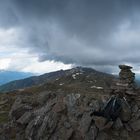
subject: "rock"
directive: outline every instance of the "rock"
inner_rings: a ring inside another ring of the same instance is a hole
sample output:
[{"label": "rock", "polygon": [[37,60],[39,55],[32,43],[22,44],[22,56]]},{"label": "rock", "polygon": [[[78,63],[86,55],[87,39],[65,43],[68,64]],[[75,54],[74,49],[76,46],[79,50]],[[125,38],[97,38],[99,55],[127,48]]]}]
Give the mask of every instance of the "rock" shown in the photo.
[{"label": "rock", "polygon": [[63,102],[59,102],[55,104],[53,108],[53,111],[58,113],[65,112],[66,112],[66,106]]},{"label": "rock", "polygon": [[119,68],[123,70],[126,70],[124,69],[129,70],[133,68],[133,67],[125,65],[119,65]]},{"label": "rock", "polygon": [[134,113],[138,112],[139,109],[137,105],[136,104],[132,106],[132,112]]},{"label": "rock", "polygon": [[104,130],[111,129],[112,126],[114,122],[113,121],[109,121],[101,130]]},{"label": "rock", "polygon": [[120,135],[123,139],[127,139],[128,140],[129,135],[127,130],[123,129],[122,129],[120,133]]},{"label": "rock", "polygon": [[66,138],[66,140],[69,140],[71,137],[74,131],[72,128],[66,131],[66,136],[63,138]]},{"label": "rock", "polygon": [[83,114],[80,124],[80,128],[79,128],[81,132],[81,133],[86,134],[86,131],[87,133],[91,124],[92,119],[88,113],[84,113],[86,114]]},{"label": "rock", "polygon": [[135,77],[135,74],[131,71],[132,67],[125,65],[119,65],[119,67],[121,70],[119,74],[119,79],[117,83],[116,81],[116,86],[121,89],[121,88],[126,90],[127,92],[127,94],[131,95],[135,95],[135,92],[132,90],[134,90],[136,86],[134,81]]},{"label": "rock", "polygon": [[140,110],[138,110],[135,114],[135,120],[138,120],[140,117]]},{"label": "rock", "polygon": [[67,95],[66,99],[65,100],[65,101],[67,105],[67,106],[72,107],[76,104],[78,99],[80,98],[80,94],[75,94],[74,93]]},{"label": "rock", "polygon": [[19,132],[21,133],[17,133],[16,136],[16,140],[25,140],[25,137],[23,132]]},{"label": "rock", "polygon": [[112,140],[108,138],[110,137],[104,132],[99,132],[98,136],[97,136],[96,140]]},{"label": "rock", "polygon": [[132,129],[128,123],[124,123],[125,129],[130,132],[132,131]]},{"label": "rock", "polygon": [[25,112],[17,121],[17,123],[19,123],[23,125],[25,125],[31,120],[33,116],[32,117],[32,112]]},{"label": "rock", "polygon": [[98,130],[97,127],[93,124],[93,120],[92,119],[88,113],[84,113],[80,122],[80,124],[79,131],[83,139],[88,140],[94,140],[96,138]]},{"label": "rock", "polygon": [[113,127],[118,130],[122,128],[123,126],[123,124],[121,120],[119,119],[121,118],[117,118],[117,119],[114,124]]},{"label": "rock", "polygon": [[35,120],[34,120],[30,121],[30,122],[26,128],[25,133],[25,138],[29,140],[31,139],[32,140],[34,136],[34,132],[33,134],[34,130],[35,126],[34,127],[35,123]]},{"label": "rock", "polygon": [[23,104],[21,98],[17,98],[12,106],[12,107],[9,113],[9,117],[13,120],[14,120],[14,121],[18,119],[27,111],[31,110],[33,108],[29,105],[25,104]]},{"label": "rock", "polygon": [[33,112],[34,116],[43,116],[44,115],[52,109],[55,104],[56,104],[57,100],[55,97],[54,99],[51,99],[53,100],[46,102],[48,103],[44,105],[40,108],[36,109],[35,108]]},{"label": "rock", "polygon": [[1,101],[0,100],[0,105],[3,105],[7,103],[8,101],[8,99],[6,99]]},{"label": "rock", "polygon": [[135,91],[131,90],[126,90],[126,92],[125,93],[129,95],[137,95],[137,93]]},{"label": "rock", "polygon": [[71,128],[71,124],[68,122],[64,122],[65,129],[66,128],[68,129]]},{"label": "rock", "polygon": [[95,117],[93,118],[95,122],[96,127],[100,129],[98,130],[102,130],[105,126],[106,120],[107,122],[106,118],[102,117],[93,116]]},{"label": "rock", "polygon": [[91,108],[92,106],[92,111],[99,111],[100,109],[100,105],[99,101],[95,100],[92,100],[89,105]]},{"label": "rock", "polygon": [[37,101],[40,102],[38,103],[42,105],[47,102],[52,95],[51,96],[51,92],[45,91],[43,93],[42,91],[39,95]]},{"label": "rock", "polygon": [[72,128],[68,129],[66,129],[63,127],[59,128],[61,129],[56,130],[56,133],[51,136],[50,139],[51,140],[68,140],[72,139],[72,138],[74,131]]},{"label": "rock", "polygon": [[13,118],[11,119],[16,120],[20,118],[26,111],[29,111],[33,108],[30,106],[25,104],[22,104],[18,105],[18,106],[14,108],[15,107],[12,108],[9,115],[10,115],[10,118]]},{"label": "rock", "polygon": [[11,140],[6,136],[4,135],[0,135],[0,140]]},{"label": "rock", "polygon": [[125,122],[129,121],[131,118],[131,112],[132,114],[130,107],[124,102],[122,102],[122,109],[120,115],[120,119]]},{"label": "rock", "polygon": [[52,133],[55,129],[57,125],[59,119],[56,113],[51,112],[47,115],[46,115],[42,123],[42,124],[37,133],[38,133],[37,136],[38,139],[42,138],[46,138],[47,139]]},{"label": "rock", "polygon": [[139,131],[140,129],[140,120],[137,120],[131,123],[130,124],[131,128],[135,131]]},{"label": "rock", "polygon": [[98,130],[96,126],[94,125],[92,125],[89,130],[85,135],[85,140],[95,140],[97,136],[98,132]]}]

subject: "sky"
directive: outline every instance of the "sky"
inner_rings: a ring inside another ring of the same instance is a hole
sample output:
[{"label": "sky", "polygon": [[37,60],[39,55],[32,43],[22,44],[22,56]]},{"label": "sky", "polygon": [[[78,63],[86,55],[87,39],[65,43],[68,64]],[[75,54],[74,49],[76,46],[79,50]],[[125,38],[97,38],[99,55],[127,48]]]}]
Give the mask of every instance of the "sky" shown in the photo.
[{"label": "sky", "polygon": [[19,71],[38,73],[40,74],[61,69],[67,69],[76,66],[84,66],[93,68],[104,72],[113,73],[117,73],[119,64],[127,64],[133,66],[136,73],[140,73],[140,0],[0,0],[0,69]]}]

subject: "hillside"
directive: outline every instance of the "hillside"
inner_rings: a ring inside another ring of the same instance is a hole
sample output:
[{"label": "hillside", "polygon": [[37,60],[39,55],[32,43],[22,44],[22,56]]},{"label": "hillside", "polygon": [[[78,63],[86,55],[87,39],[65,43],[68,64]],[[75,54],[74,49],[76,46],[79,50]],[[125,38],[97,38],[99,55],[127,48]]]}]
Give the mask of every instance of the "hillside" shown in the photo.
[{"label": "hillside", "polygon": [[[31,87],[43,84],[44,83],[52,83],[60,86],[65,85],[67,85],[73,87],[73,86],[78,87],[78,86],[86,88],[92,88],[94,89],[108,87],[112,81],[112,80],[114,77],[112,75],[96,71],[96,70],[89,68],[88,68],[77,67],[72,69],[66,70],[62,70],[54,72],[44,74],[39,76],[35,76],[27,78],[20,80],[13,81],[4,85],[0,86],[0,92],[8,92],[14,90],[21,89],[19,90],[29,87]],[[83,86],[80,85],[82,84]]]},{"label": "hillside", "polygon": [[34,75],[31,73],[20,72],[14,71],[9,71],[1,70],[0,73],[0,85],[5,84],[11,81],[16,80],[17,80],[21,79],[26,78]]}]

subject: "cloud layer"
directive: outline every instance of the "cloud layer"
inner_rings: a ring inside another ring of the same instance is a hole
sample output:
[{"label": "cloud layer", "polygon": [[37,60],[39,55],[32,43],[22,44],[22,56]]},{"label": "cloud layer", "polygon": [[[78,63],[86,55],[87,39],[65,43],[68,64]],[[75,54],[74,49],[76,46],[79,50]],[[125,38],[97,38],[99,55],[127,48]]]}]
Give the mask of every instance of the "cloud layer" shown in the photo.
[{"label": "cloud layer", "polygon": [[[13,0],[13,1],[5,0],[0,7],[1,11],[0,18],[0,28],[3,29],[7,28],[10,29],[15,29],[20,37],[15,43],[16,47],[28,49],[31,54],[37,54],[40,62],[48,60],[52,61],[60,61],[66,64],[71,64],[95,67],[97,69],[109,72],[114,72],[114,67],[121,63],[131,64],[138,68],[139,68],[140,62],[139,63],[140,57],[139,53],[140,51],[140,38],[139,40],[140,32],[140,0],[118,0],[116,1],[110,0],[66,0]],[[8,47],[11,45],[5,45]]]}]

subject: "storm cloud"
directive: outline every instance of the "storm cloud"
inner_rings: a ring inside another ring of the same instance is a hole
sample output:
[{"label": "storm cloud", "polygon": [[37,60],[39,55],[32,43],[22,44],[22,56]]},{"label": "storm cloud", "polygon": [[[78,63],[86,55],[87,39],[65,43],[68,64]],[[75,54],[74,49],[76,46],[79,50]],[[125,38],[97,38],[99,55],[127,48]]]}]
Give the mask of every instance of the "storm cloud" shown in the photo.
[{"label": "storm cloud", "polygon": [[37,52],[39,57],[39,61],[53,60],[62,62],[66,64],[71,64],[94,67],[101,70],[106,71],[113,71],[114,66],[124,63],[133,65],[139,67],[140,63],[140,19],[140,0],[72,0],[7,0],[3,0],[2,5],[0,5],[1,12],[0,13],[0,28],[17,28],[19,32],[21,41],[19,48],[21,47],[30,48],[30,53]]}]

